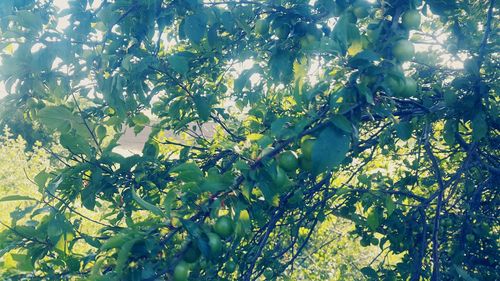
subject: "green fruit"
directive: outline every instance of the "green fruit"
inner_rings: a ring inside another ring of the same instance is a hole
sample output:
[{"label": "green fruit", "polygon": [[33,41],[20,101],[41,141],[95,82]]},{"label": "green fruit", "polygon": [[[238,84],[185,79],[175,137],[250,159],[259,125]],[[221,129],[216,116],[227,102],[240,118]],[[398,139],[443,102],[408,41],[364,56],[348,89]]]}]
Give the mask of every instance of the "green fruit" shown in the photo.
[{"label": "green fruit", "polygon": [[317,41],[315,36],[311,34],[308,34],[306,35],[300,39],[300,44],[302,49],[311,49]]},{"label": "green fruit", "polygon": [[310,159],[308,159],[303,156],[302,155],[299,159],[300,166],[302,170],[309,171],[313,170],[312,169],[312,160]]},{"label": "green fruit", "polygon": [[197,261],[200,256],[200,251],[196,245],[193,244],[195,243],[190,242],[185,252],[184,253],[183,258],[186,262],[191,263],[193,263]]},{"label": "green fruit", "polygon": [[402,65],[398,64],[394,65],[393,65],[390,70],[391,72],[392,73],[397,76],[404,76],[404,71]]},{"label": "green fruit", "polygon": [[407,61],[413,58],[415,51],[413,44],[410,41],[406,40],[399,40],[393,47],[393,54],[396,59],[400,61]]},{"label": "green fruit", "polygon": [[286,173],[282,168],[278,167],[277,166],[275,178],[274,176],[273,181],[277,188],[280,189],[286,184],[288,179]]},{"label": "green fruit", "polygon": [[233,232],[234,231],[233,222],[230,217],[226,216],[225,216],[218,218],[214,226],[214,231],[222,237],[225,238],[229,237]]},{"label": "green fruit", "polygon": [[420,13],[416,10],[410,10],[403,14],[402,19],[402,24],[405,28],[409,30],[412,29],[417,29],[420,27],[421,19]]},{"label": "green fruit", "polygon": [[275,29],[275,31],[274,31],[276,35],[279,39],[283,40],[287,38],[291,30],[290,26],[287,24],[283,24]]},{"label": "green fruit", "polygon": [[399,96],[402,91],[403,91],[405,84],[404,85],[404,80],[391,76],[389,76],[385,79],[385,83],[388,88],[389,88],[391,93],[396,96]]},{"label": "green fruit", "polygon": [[290,172],[295,171],[298,167],[298,158],[295,152],[291,151],[283,151],[278,157],[278,165],[286,171]]},{"label": "green fruit", "polygon": [[353,12],[356,17],[356,18],[361,19],[367,17],[369,14],[367,7],[362,6],[358,6],[353,9]]},{"label": "green fruit", "polygon": [[250,216],[248,211],[246,210],[241,210],[240,214],[239,215],[239,220],[245,222],[249,222],[250,220]]},{"label": "green fruit", "polygon": [[374,43],[378,41],[382,32],[381,21],[377,20],[373,20],[375,21],[371,21],[366,30],[366,34],[368,41]]},{"label": "green fruit", "polygon": [[273,270],[269,268],[266,268],[263,273],[263,274],[267,281],[268,280],[269,280],[273,278],[274,274]]},{"label": "green fruit", "polygon": [[189,268],[187,264],[183,262],[181,262],[175,266],[173,276],[173,280],[176,281],[187,281],[189,276]]},{"label": "green fruit", "polygon": [[255,22],[255,31],[257,34],[264,35],[268,34],[269,28],[269,21],[265,19],[260,19]]},{"label": "green fruit", "polygon": [[364,247],[366,247],[370,245],[370,240],[368,239],[361,239],[360,241],[360,245]]},{"label": "green fruit", "polygon": [[116,112],[113,108],[109,107],[107,107],[106,109],[105,107],[104,113],[109,116],[113,116]]},{"label": "green fruit", "polygon": [[318,40],[320,40],[323,35],[323,32],[315,25],[317,24],[312,23],[308,25],[307,30],[307,34],[312,35],[314,37],[315,41]]},{"label": "green fruit", "polygon": [[348,11],[345,15],[347,18],[349,22],[350,23],[356,24],[355,23],[357,22],[357,18],[353,11]]},{"label": "green fruit", "polygon": [[366,33],[367,37],[370,42],[374,42],[378,39],[379,35],[379,31],[375,29],[367,29]]},{"label": "green fruit", "polygon": [[239,224],[236,224],[234,233],[237,238],[242,238],[246,236],[246,232],[242,224],[241,223],[237,223]]},{"label": "green fruit", "polygon": [[475,238],[474,234],[467,234],[466,236],[466,240],[469,242],[472,242],[476,239]]},{"label": "green fruit", "polygon": [[400,94],[405,97],[410,97],[415,96],[415,95],[417,92],[417,83],[414,79],[410,77],[406,77],[404,81],[404,86]]},{"label": "green fruit", "polygon": [[225,271],[229,273],[233,273],[236,269],[236,263],[232,260],[228,260],[230,261],[226,262],[225,267]]},{"label": "green fruit", "polygon": [[370,40],[369,40],[368,36],[364,35],[361,35],[360,40],[361,45],[363,49],[367,49],[368,48],[370,44]]},{"label": "green fruit", "polygon": [[294,25],[294,34],[301,35],[301,36],[306,34],[308,30],[308,26],[307,23],[301,21]]},{"label": "green fruit", "polygon": [[299,205],[299,204],[303,199],[302,194],[300,192],[296,192],[287,200],[288,205],[293,206],[295,207]]},{"label": "green fruit", "polygon": [[489,227],[488,223],[484,222],[482,223],[481,224],[481,230],[486,233],[490,231],[490,227]]},{"label": "green fruit", "polygon": [[306,139],[306,140],[302,142],[301,146],[302,154],[306,159],[312,159],[313,145],[314,147],[315,140],[313,139]]},{"label": "green fruit", "polygon": [[272,147],[267,147],[263,149],[259,155],[259,158],[265,157],[265,156],[270,153],[275,149]]},{"label": "green fruit", "polygon": [[365,85],[369,86],[373,85],[377,81],[377,77],[376,76],[366,75],[362,75],[360,78],[360,82]]},{"label": "green fruit", "polygon": [[[332,14],[336,17],[337,17],[341,16],[344,10],[344,6],[338,4],[334,2],[336,1],[331,1],[332,3],[332,7],[329,8],[332,10]],[[326,0],[325,2],[327,2]]]},{"label": "green fruit", "polygon": [[208,238],[208,243],[210,250],[210,254],[214,257],[219,257],[222,252],[223,245],[220,236],[214,233],[209,233],[207,234]]}]

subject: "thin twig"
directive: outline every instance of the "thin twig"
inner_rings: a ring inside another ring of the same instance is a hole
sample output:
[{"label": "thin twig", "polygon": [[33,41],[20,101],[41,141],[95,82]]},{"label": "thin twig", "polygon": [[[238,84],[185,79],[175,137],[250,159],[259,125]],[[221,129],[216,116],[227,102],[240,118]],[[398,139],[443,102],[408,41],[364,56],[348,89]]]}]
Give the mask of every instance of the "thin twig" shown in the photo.
[{"label": "thin twig", "polygon": [[485,25],[485,31],[480,45],[479,52],[479,56],[478,61],[480,66],[481,65],[485,55],[487,42],[490,34],[491,32],[491,24],[493,17],[493,9],[495,5],[495,0],[490,0],[487,15],[487,19]]},{"label": "thin twig", "polygon": [[14,228],[9,226],[10,225],[5,224],[4,222],[0,221],[0,224],[7,228],[8,229],[13,232],[17,235],[32,242],[38,243],[46,245],[50,245],[50,244],[44,241],[38,240],[39,239],[29,237],[21,233]]},{"label": "thin twig", "polygon": [[207,149],[208,148],[198,147],[200,146],[188,145],[184,144],[168,140],[163,140],[161,141],[155,138],[153,138],[154,141],[161,144],[167,144],[171,145],[180,146],[186,148],[194,149],[195,150],[206,151]]},{"label": "thin twig", "polygon": [[433,270],[432,274],[431,281],[440,281],[439,262],[439,240],[438,242],[439,224],[440,216],[443,203],[443,195],[445,187],[438,161],[436,157],[433,153],[428,138],[427,139],[424,148],[430,159],[432,164],[433,172],[437,180],[439,189],[437,199],[437,203],[434,222],[434,229],[432,235],[433,246],[432,250],[433,250],[432,256],[433,262]]},{"label": "thin twig", "polygon": [[92,138],[95,144],[101,155],[102,155],[103,152],[97,139],[93,131],[90,127],[86,119],[83,115],[83,111],[82,111],[76,98],[73,92],[71,94],[75,103],[76,107],[79,112],[84,124]]}]

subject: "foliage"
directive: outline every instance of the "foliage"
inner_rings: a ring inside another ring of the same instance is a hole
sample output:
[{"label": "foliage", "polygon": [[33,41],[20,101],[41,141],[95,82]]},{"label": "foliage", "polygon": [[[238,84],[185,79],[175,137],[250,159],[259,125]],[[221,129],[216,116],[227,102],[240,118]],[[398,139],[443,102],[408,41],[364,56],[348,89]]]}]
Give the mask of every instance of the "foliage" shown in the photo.
[{"label": "foliage", "polygon": [[[62,167],[50,173],[43,171],[33,178],[44,196],[24,212],[29,221],[12,220],[10,228],[0,234],[1,247],[20,263],[14,278],[113,280],[211,280],[232,279],[243,280],[287,278],[294,274],[292,266],[307,246],[320,222],[332,216],[351,221],[362,245],[374,244],[399,260],[394,263],[380,261],[359,270],[369,280],[499,280],[498,223],[499,130],[498,63],[498,16],[494,1],[387,0],[370,2],[341,0],[293,1],[175,1],[162,0],[68,1],[69,8],[59,11],[50,0],[8,0],[0,2],[1,78],[10,94],[4,101],[3,123],[11,116],[22,116],[22,120],[12,119],[12,124],[40,134],[48,146],[58,142],[65,150],[53,152]],[[147,126],[153,130],[140,155],[125,156],[114,152],[123,129],[130,126],[137,134]],[[298,155],[299,168],[278,163],[281,153]],[[166,130],[189,137],[178,142],[163,137]],[[77,210],[81,206],[100,215],[97,220]],[[84,220],[94,223],[92,231],[81,227]],[[86,245],[86,252],[75,251],[77,243]],[[415,42],[426,51],[415,54]],[[216,126],[212,133],[205,130],[207,125]],[[415,8],[423,17],[415,17]]]},{"label": "foliage", "polygon": [[361,247],[359,239],[353,239],[352,232],[355,228],[353,223],[337,217],[331,216],[321,224],[302,254],[296,260],[294,266],[294,271],[290,270],[290,280],[363,280],[363,274],[360,269],[370,265],[378,265],[377,260],[381,260],[385,258],[384,262],[394,264],[394,260],[399,261],[398,257],[391,257],[391,262],[385,255],[386,253],[379,255],[380,249],[374,245],[369,246],[365,244]]},{"label": "foliage", "polygon": [[[2,225],[10,220],[20,220],[26,213],[23,211],[31,205],[35,199],[39,199],[42,195],[33,186],[29,179],[32,178],[41,171],[45,169],[50,169],[51,165],[49,158],[48,153],[40,147],[36,146],[29,151],[26,150],[27,146],[26,141],[19,136],[16,139],[6,127],[0,137],[0,161],[1,165],[0,174],[0,206],[3,210],[0,213],[0,230],[5,232],[6,226]],[[2,255],[6,253],[2,250],[11,250],[5,247],[3,239],[0,243],[2,251]],[[4,263],[0,262],[0,272],[7,267]],[[23,199],[21,205],[19,199]]]},{"label": "foliage", "polygon": [[[0,163],[2,163],[2,167],[0,170],[0,199],[7,195],[13,195],[39,197],[40,195],[37,190],[33,190],[33,185],[30,180],[40,172],[45,169],[50,169],[51,165],[49,154],[44,149],[39,146],[35,146],[29,151],[27,151],[27,143],[20,135],[15,139],[9,129],[5,128],[3,132],[0,136]],[[9,201],[3,201],[2,205],[2,221],[8,220],[8,215],[17,202]]]}]

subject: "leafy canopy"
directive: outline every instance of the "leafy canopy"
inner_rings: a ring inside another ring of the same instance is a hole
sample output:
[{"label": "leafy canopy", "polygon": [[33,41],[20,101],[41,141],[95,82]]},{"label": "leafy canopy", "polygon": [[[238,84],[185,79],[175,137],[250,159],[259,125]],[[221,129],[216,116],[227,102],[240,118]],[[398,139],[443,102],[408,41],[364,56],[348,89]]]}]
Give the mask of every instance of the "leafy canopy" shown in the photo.
[{"label": "leafy canopy", "polygon": [[[27,206],[0,234],[1,255],[9,255],[16,265],[3,271],[6,278],[113,280],[243,280],[287,278],[293,274],[293,265],[315,236],[315,229],[326,218],[336,216],[356,224],[352,234],[361,237],[361,246],[376,245],[383,256],[398,255],[396,263],[377,262],[359,270],[370,280],[500,280],[498,241],[499,112],[498,81],[498,9],[494,0],[444,1],[399,0],[235,1],[162,0],[68,1],[68,7],[60,11],[51,0],[4,0],[0,2],[1,79],[8,93],[2,102],[2,122],[29,139],[40,140],[60,163],[53,171],[39,173],[33,180],[44,195]],[[115,152],[126,127],[138,133],[146,128],[151,131],[140,155],[126,155]],[[56,142],[64,151],[50,151]]]}]

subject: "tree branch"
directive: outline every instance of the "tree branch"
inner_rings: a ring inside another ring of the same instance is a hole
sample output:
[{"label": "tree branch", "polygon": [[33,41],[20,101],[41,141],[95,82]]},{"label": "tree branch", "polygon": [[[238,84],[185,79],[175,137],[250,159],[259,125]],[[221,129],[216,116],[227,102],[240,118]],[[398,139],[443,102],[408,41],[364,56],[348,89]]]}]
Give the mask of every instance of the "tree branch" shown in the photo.
[{"label": "tree branch", "polygon": [[103,152],[97,139],[93,131],[90,127],[86,119],[83,115],[83,113],[75,96],[73,92],[71,94],[75,103],[76,107],[79,112],[84,124],[87,129],[97,148],[101,154],[101,156]]},{"label": "tree branch", "polygon": [[433,172],[437,180],[439,189],[437,197],[437,205],[435,215],[434,223],[434,227],[432,235],[433,247],[432,260],[433,258],[433,270],[432,274],[431,281],[440,281],[439,262],[439,240],[438,242],[439,224],[440,216],[443,203],[443,195],[445,187],[438,161],[436,157],[433,153],[428,137],[424,147],[431,161]]},{"label": "tree branch", "polygon": [[485,25],[485,31],[480,45],[479,52],[479,56],[478,61],[480,66],[481,65],[484,59],[488,38],[491,32],[491,24],[493,17],[493,9],[495,5],[495,0],[490,0],[489,2],[489,6],[487,14],[487,19]]}]

